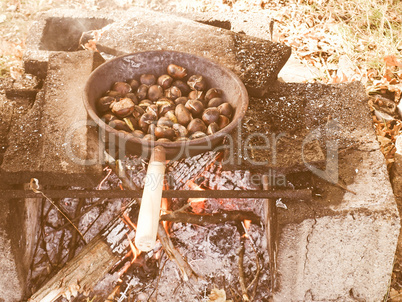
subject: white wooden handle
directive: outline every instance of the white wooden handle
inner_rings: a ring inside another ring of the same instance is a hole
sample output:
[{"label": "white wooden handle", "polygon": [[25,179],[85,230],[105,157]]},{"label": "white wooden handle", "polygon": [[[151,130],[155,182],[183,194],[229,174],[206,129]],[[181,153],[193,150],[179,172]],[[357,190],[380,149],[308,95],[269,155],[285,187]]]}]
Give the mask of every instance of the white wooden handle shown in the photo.
[{"label": "white wooden handle", "polygon": [[138,218],[136,235],[135,240],[135,244],[138,249],[145,252],[150,250],[155,246],[160,214],[161,201],[165,170],[165,148],[158,146],[154,148],[154,149],[148,166],[139,214]]}]

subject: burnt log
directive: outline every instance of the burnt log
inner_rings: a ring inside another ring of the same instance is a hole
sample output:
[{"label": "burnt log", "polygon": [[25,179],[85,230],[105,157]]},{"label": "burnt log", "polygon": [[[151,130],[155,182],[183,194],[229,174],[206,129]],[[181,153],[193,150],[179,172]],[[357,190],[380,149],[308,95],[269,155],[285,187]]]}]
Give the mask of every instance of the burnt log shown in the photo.
[{"label": "burnt log", "polygon": [[78,292],[85,292],[91,290],[94,284],[101,280],[105,275],[115,264],[121,256],[113,254],[109,246],[99,234],[87,245],[83,249],[74,259],[69,262],[55,275],[39,290],[27,301],[34,302],[49,302],[56,301],[59,297],[64,296],[69,299],[72,296],[76,296]]}]

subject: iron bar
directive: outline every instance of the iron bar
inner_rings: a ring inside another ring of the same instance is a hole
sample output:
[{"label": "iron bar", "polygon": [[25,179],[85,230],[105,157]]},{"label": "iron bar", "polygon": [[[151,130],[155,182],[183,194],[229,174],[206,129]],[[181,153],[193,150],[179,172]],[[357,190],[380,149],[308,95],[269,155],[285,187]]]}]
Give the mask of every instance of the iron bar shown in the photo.
[{"label": "iron bar", "polygon": [[[297,190],[267,190],[269,191],[261,190],[248,191],[242,190],[164,190],[162,196],[164,198],[221,198],[243,198],[258,199],[269,198],[276,199],[280,198],[287,199],[310,200],[312,197],[312,190],[308,189],[301,189]],[[90,190],[43,190],[42,192],[49,198],[132,198],[142,198],[142,190]],[[1,199],[28,198],[43,198],[42,194],[31,191],[23,190],[2,190],[0,193]]]}]

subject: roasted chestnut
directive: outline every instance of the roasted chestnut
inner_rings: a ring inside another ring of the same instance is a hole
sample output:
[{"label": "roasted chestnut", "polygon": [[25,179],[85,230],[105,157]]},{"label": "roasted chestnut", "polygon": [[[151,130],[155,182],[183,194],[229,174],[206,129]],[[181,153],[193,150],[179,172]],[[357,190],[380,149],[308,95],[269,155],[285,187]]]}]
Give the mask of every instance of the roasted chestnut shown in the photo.
[{"label": "roasted chestnut", "polygon": [[198,131],[194,133],[190,136],[190,139],[196,139],[201,138],[207,136],[204,132],[200,131]]},{"label": "roasted chestnut", "polygon": [[190,92],[188,96],[189,99],[196,99],[201,101],[202,102],[204,101],[205,97],[205,92],[201,91],[194,90]]},{"label": "roasted chestnut", "polygon": [[145,99],[141,100],[141,101],[138,106],[144,110],[146,110],[147,107],[153,104],[154,103],[150,100],[148,99]]},{"label": "roasted chestnut", "polygon": [[188,133],[188,131],[186,127],[180,124],[177,123],[172,125],[174,126],[172,127],[175,132],[176,136],[179,137],[187,137]]},{"label": "roasted chestnut", "polygon": [[178,104],[182,104],[185,105],[188,100],[188,97],[182,96],[183,97],[179,97],[174,100],[174,101],[177,107]]},{"label": "roasted chestnut", "polygon": [[150,134],[154,136],[155,134],[156,123],[154,122],[150,124],[149,125],[148,129],[147,134]]},{"label": "roasted chestnut", "polygon": [[144,132],[140,130],[136,130],[131,133],[133,136],[141,139],[142,138],[145,136]]},{"label": "roasted chestnut", "polygon": [[227,126],[230,122],[229,118],[225,117],[227,116],[221,115],[220,115],[217,123],[220,129],[221,129]]},{"label": "roasted chestnut", "polygon": [[134,108],[134,110],[132,114],[136,119],[139,119],[141,116],[142,115],[145,113],[144,109],[137,105]]},{"label": "roasted chestnut", "polygon": [[153,85],[149,87],[148,92],[148,97],[151,101],[155,102],[156,101],[163,96],[164,92],[162,87],[158,85]]},{"label": "roasted chestnut", "polygon": [[205,99],[208,103],[211,99],[216,98],[221,98],[223,93],[222,94],[222,90],[216,88],[212,88],[208,90],[205,95]]},{"label": "roasted chestnut", "polygon": [[192,91],[191,89],[184,81],[180,80],[175,80],[174,82],[173,80],[172,86],[176,86],[177,87],[181,90],[182,94],[183,95],[187,95]]},{"label": "roasted chestnut", "polygon": [[139,102],[136,95],[134,94],[136,93],[130,92],[128,93],[127,93],[125,97],[130,98],[133,102],[134,104],[138,105]]},{"label": "roasted chestnut", "polygon": [[159,142],[171,142],[171,140],[167,138],[160,138],[156,140]]},{"label": "roasted chestnut", "polygon": [[202,115],[202,119],[205,124],[208,125],[212,123],[214,123],[218,121],[220,114],[218,108],[214,107],[210,107],[205,110]]},{"label": "roasted chestnut", "polygon": [[143,84],[150,86],[155,84],[157,79],[156,80],[156,76],[152,74],[142,74],[140,77],[140,83]]},{"label": "roasted chestnut", "polygon": [[128,83],[124,82],[115,82],[112,87],[112,90],[117,92],[121,95],[124,96],[132,90],[131,86]]},{"label": "roasted chestnut", "polygon": [[119,92],[112,90],[110,90],[106,92],[106,95],[109,96],[113,97],[117,100],[119,100],[122,96]]},{"label": "roasted chestnut", "polygon": [[156,139],[154,135],[150,134],[147,134],[141,139],[149,141],[154,141]]},{"label": "roasted chestnut", "polygon": [[143,84],[139,86],[137,90],[137,98],[140,100],[142,100],[146,98],[147,96],[148,91],[149,87],[148,85]]},{"label": "roasted chestnut", "polygon": [[221,98],[212,98],[208,103],[208,107],[217,107],[224,103],[224,100]]},{"label": "roasted chestnut", "polygon": [[129,80],[127,82],[131,87],[132,91],[136,91],[140,85],[140,84],[137,80],[133,79]]},{"label": "roasted chestnut", "polygon": [[156,120],[158,117],[158,106],[154,104],[150,104],[150,105],[146,107],[145,112],[155,116]]},{"label": "roasted chestnut", "polygon": [[179,123],[182,125],[187,126],[188,124],[191,120],[192,119],[190,111],[182,104],[180,104],[176,106],[175,111],[175,115],[177,118],[178,123]]},{"label": "roasted chestnut", "polygon": [[204,107],[202,103],[198,100],[190,99],[186,102],[185,107],[186,108],[187,108],[193,116],[200,116],[202,113],[204,109]]},{"label": "roasted chestnut", "polygon": [[172,77],[166,74],[162,75],[158,78],[157,83],[159,85],[164,89],[166,89],[170,87],[172,85],[173,79]]},{"label": "roasted chestnut", "polygon": [[104,96],[97,100],[96,104],[96,109],[97,109],[100,114],[110,111],[111,108],[113,103],[116,101],[114,97],[110,96]]},{"label": "roasted chestnut", "polygon": [[165,103],[160,106],[158,106],[159,110],[159,116],[161,116],[165,115],[168,111],[173,110],[174,110],[175,106],[173,102],[171,100],[169,103]]},{"label": "roasted chestnut", "polygon": [[122,98],[124,99],[120,99],[118,102],[114,102],[112,106],[112,111],[116,116],[121,117],[125,117],[133,113],[135,105],[131,99],[129,98]]},{"label": "roasted chestnut", "polygon": [[207,86],[205,78],[201,75],[193,75],[188,79],[187,83],[190,88],[194,90],[201,91],[205,90]]},{"label": "roasted chestnut", "polygon": [[230,104],[225,102],[218,106],[218,109],[221,115],[223,115],[229,118],[231,118],[233,113],[233,108]]},{"label": "roasted chestnut", "polygon": [[187,127],[188,132],[190,135],[198,131],[205,132],[206,132],[207,128],[205,124],[201,119],[197,118],[191,120]]},{"label": "roasted chestnut", "polygon": [[207,129],[207,134],[210,135],[211,135],[219,131],[220,130],[218,124],[214,122],[214,123],[209,124],[208,128]]},{"label": "roasted chestnut", "polygon": [[174,105],[174,102],[171,100],[165,97],[159,99],[154,103],[159,107],[166,105]]},{"label": "roasted chestnut", "polygon": [[119,119],[114,115],[110,113],[107,113],[105,114],[100,118],[106,122],[104,123],[110,123],[110,121]]},{"label": "roasted chestnut", "polygon": [[144,133],[147,133],[149,125],[153,123],[156,119],[155,116],[148,113],[144,113],[140,118],[139,123],[138,121],[139,126]]},{"label": "roasted chestnut", "polygon": [[165,117],[161,117],[157,122],[157,126],[164,127],[172,127],[173,125],[173,123],[169,118]]},{"label": "roasted chestnut", "polygon": [[171,111],[166,112],[164,116],[166,117],[174,123],[178,123],[178,120],[175,114],[175,111],[173,110],[169,110]]},{"label": "roasted chestnut", "polygon": [[175,135],[175,133],[173,129],[169,127],[157,126],[155,129],[155,136],[158,138],[165,138],[172,139]]},{"label": "roasted chestnut", "polygon": [[112,120],[108,125],[117,130],[122,130],[127,132],[131,132],[132,131],[129,127],[124,121],[120,120]]},{"label": "roasted chestnut", "polygon": [[182,96],[182,92],[181,91],[178,87],[174,86],[170,86],[172,87],[167,88],[164,93],[164,96],[168,98],[173,100]]},{"label": "roasted chestnut", "polygon": [[169,75],[175,79],[182,79],[187,76],[187,72],[186,68],[183,67],[175,64],[170,64],[169,66],[168,64],[167,71],[168,75]]}]

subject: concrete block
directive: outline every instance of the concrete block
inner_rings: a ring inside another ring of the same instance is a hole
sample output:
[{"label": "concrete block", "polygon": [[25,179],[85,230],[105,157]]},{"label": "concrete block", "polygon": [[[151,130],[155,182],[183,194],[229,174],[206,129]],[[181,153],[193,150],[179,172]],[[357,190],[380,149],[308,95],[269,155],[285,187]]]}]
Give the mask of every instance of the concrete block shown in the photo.
[{"label": "concrete block", "polygon": [[[260,32],[259,38],[238,33],[205,24],[215,24],[204,20],[200,15],[200,23],[190,20],[193,16],[186,18],[154,11],[138,7],[123,11],[111,11],[107,9],[98,11],[53,10],[41,15],[31,28],[27,41],[27,50],[24,55],[25,72],[34,74],[41,78],[46,76],[48,56],[56,51],[76,51],[81,34],[85,31],[106,28],[97,45],[98,49],[106,54],[117,55],[146,50],[165,49],[183,51],[207,57],[231,68],[244,82],[252,95],[261,96],[266,92],[270,84],[275,81],[280,70],[290,56],[291,48],[285,45],[264,40],[264,35]],[[260,20],[266,20],[261,15]]]},{"label": "concrete block", "polygon": [[[26,183],[33,177],[38,178],[41,184],[46,184],[91,187],[97,184],[101,178],[102,172],[98,147],[98,137],[95,129],[86,126],[87,114],[82,101],[83,90],[86,80],[93,68],[93,53],[88,51],[56,53],[50,56],[47,80],[43,90],[38,94],[37,98],[30,111],[14,124],[10,132],[9,139],[10,144],[5,154],[1,168],[1,175],[8,183]],[[85,165],[85,160],[93,160],[93,164]]]},{"label": "concrete block", "polygon": [[26,42],[26,50],[23,57],[25,72],[32,74],[44,79],[46,76],[48,65],[49,56],[60,51],[71,52],[77,51],[80,38],[83,32],[100,29],[115,21],[120,19],[117,12],[112,13],[104,11],[105,12],[66,9],[55,9],[41,14],[31,27]]},{"label": "concrete block", "polygon": [[270,85],[275,81],[280,70],[290,56],[291,51],[290,47],[223,29],[195,22],[186,18],[139,8],[135,8],[129,12],[130,19],[124,19],[111,25],[102,35],[97,45],[99,50],[116,55],[149,50],[173,50],[186,52],[206,57],[229,68],[237,74],[245,84],[250,94],[258,96],[262,96],[268,90]]},{"label": "concrete block", "polygon": [[0,275],[0,302],[17,302],[23,299],[25,288],[25,283],[19,274],[17,260],[18,259],[15,255],[11,241],[9,231],[9,226],[6,224],[9,220],[9,215],[10,211],[8,202],[4,200],[0,200]]},{"label": "concrete block", "polygon": [[[278,208],[278,219],[280,228],[278,254],[278,285],[274,294],[274,301],[382,301],[388,290],[400,228],[399,214],[390,183],[384,157],[380,151],[372,126],[363,85],[357,83],[336,85],[305,85],[309,89],[303,95],[308,99],[304,106],[304,125],[320,144],[326,155],[326,165],[313,172],[313,181],[318,193],[311,201],[295,202],[285,202],[287,209]],[[331,174],[330,167],[337,168],[338,175]],[[334,155],[331,150],[337,150]]]}]

